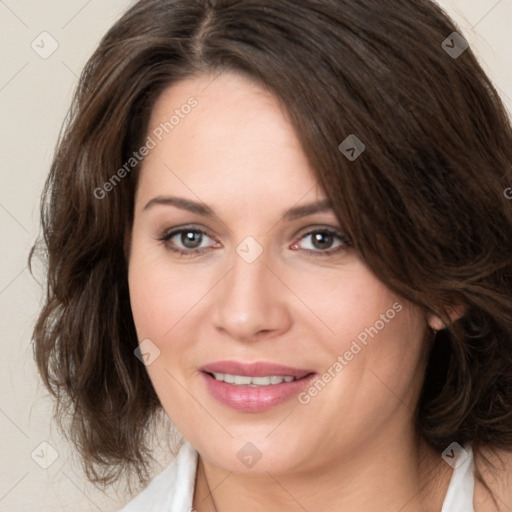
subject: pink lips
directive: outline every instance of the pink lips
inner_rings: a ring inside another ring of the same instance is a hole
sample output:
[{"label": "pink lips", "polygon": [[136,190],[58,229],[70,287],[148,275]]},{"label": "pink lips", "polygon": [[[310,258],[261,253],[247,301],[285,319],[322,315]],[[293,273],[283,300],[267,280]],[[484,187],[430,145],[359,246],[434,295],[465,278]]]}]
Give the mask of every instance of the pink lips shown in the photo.
[{"label": "pink lips", "polygon": [[[266,362],[248,363],[241,363],[234,361],[219,361],[201,367],[201,376],[204,380],[210,393],[219,401],[225,405],[240,411],[251,412],[260,412],[282,403],[299,393],[310,384],[316,375],[313,371],[300,369]],[[248,385],[236,385],[216,380],[211,373],[226,373],[235,375],[261,377],[266,376],[293,376],[296,380],[290,382],[266,386],[252,387]]]},{"label": "pink lips", "polygon": [[305,370],[266,362],[244,363],[233,361],[218,361],[201,367],[200,370],[210,373],[226,373],[234,375],[262,377],[265,376],[293,376],[299,379],[312,372],[312,370]]}]

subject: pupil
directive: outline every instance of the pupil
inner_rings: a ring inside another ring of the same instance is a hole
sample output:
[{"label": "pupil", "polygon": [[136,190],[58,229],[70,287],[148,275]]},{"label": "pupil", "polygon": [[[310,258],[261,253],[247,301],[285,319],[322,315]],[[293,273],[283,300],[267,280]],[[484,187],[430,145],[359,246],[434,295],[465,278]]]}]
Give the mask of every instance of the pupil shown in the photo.
[{"label": "pupil", "polygon": [[202,234],[197,232],[189,231],[191,232],[186,232],[182,233],[181,238],[181,240],[184,246],[188,248],[195,248],[199,246],[200,245],[200,241]]},{"label": "pupil", "polygon": [[332,243],[332,238],[334,237],[330,234],[326,233],[315,233],[313,239],[313,244],[316,248],[321,249],[325,249],[329,247]]}]

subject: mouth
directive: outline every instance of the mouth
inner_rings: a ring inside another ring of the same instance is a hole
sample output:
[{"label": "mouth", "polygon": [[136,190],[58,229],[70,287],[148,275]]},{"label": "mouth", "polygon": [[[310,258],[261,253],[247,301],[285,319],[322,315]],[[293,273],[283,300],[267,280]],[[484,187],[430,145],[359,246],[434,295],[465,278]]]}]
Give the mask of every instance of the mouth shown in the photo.
[{"label": "mouth", "polygon": [[284,382],[288,383],[297,380],[297,377],[291,376],[264,376],[260,377],[235,375],[226,373],[207,373],[216,380],[237,386],[259,387],[280,384]]},{"label": "mouth", "polygon": [[223,361],[203,366],[200,373],[211,395],[221,403],[238,411],[251,412],[261,412],[290,400],[308,386],[316,376],[316,372],[312,371],[264,362],[252,363],[241,363],[233,361]]},{"label": "mouth", "polygon": [[249,377],[254,378],[265,377],[263,378],[278,377],[287,378],[292,377],[295,381],[314,371],[302,369],[264,361],[247,363],[227,360],[212,363],[202,366],[199,370],[214,375],[225,375],[237,377]]}]

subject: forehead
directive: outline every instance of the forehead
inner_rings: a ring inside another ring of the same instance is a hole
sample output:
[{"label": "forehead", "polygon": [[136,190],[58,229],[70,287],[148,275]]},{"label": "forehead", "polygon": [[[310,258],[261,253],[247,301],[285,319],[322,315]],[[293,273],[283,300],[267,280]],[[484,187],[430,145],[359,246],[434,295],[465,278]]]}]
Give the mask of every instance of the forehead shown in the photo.
[{"label": "forehead", "polygon": [[225,73],[218,76],[205,75],[185,80],[166,89],[161,95],[153,108],[147,136],[153,139],[154,147],[143,161],[139,184],[141,195],[183,192],[189,197],[192,193],[209,204],[223,198],[242,202],[263,196],[274,201],[296,202],[309,193],[308,200],[323,198],[314,174],[280,101],[267,90],[244,76]]}]

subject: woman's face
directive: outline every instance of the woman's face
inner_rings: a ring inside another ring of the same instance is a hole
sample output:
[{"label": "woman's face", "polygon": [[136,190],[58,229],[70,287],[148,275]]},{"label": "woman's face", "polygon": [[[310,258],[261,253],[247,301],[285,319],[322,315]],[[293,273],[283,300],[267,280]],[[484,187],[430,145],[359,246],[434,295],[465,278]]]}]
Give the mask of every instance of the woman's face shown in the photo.
[{"label": "woman's face", "polygon": [[[352,456],[361,448],[412,440],[413,411],[423,379],[425,316],[421,310],[393,293],[379,281],[344,237],[343,229],[330,208],[304,208],[326,200],[293,130],[275,97],[246,78],[225,72],[214,80],[209,75],[187,80],[167,89],[153,110],[147,142],[148,155],[144,158],[137,190],[129,263],[130,298],[137,332],[152,383],[169,418],[206,460],[229,471],[279,474],[325,466],[341,456]],[[202,368],[218,362],[212,373],[235,375],[261,377],[248,386],[242,378],[232,383],[218,381]],[[290,377],[298,380],[268,379],[264,376]],[[266,363],[290,368],[267,368]]]}]

